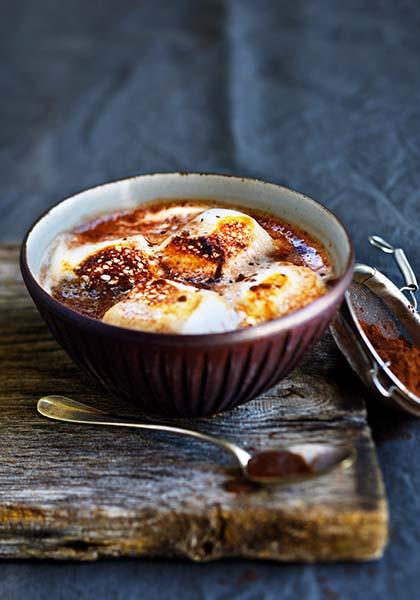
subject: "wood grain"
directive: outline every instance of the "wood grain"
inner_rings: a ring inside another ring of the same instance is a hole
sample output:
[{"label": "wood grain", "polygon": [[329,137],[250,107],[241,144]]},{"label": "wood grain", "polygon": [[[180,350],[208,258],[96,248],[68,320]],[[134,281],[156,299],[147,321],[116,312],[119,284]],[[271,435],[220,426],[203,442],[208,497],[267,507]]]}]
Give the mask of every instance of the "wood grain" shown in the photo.
[{"label": "wood grain", "polygon": [[23,286],[17,268],[17,247],[0,245],[0,557],[27,558],[93,559],[109,556],[151,556],[184,557],[200,561],[232,556],[304,561],[350,559],[366,560],[381,556],[387,539],[387,505],[360,389],[335,348],[328,334],[306,358],[299,369],[274,389],[245,406],[212,418],[177,422],[231,438],[249,448],[268,449],[280,444],[307,441],[345,441],[353,445],[357,456],[352,468],[336,471],[310,482],[267,488],[245,485],[228,457],[218,450],[191,440],[164,435],[50,422],[36,414],[37,397],[51,393],[68,395],[87,403],[103,394],[65,355],[44,326]]}]

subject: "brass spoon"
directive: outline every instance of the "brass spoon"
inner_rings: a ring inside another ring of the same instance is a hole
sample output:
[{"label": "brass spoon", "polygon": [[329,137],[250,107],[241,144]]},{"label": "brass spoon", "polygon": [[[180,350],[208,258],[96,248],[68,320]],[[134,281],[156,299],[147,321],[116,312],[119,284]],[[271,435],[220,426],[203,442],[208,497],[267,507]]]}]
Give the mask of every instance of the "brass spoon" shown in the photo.
[{"label": "brass spoon", "polygon": [[243,474],[248,480],[258,483],[287,483],[306,480],[324,474],[339,466],[343,468],[348,467],[352,462],[353,453],[352,448],[329,444],[309,443],[290,446],[286,448],[251,454],[239,446],[222,438],[200,432],[194,430],[160,424],[138,423],[123,419],[63,396],[51,395],[40,399],[37,404],[38,413],[51,419],[62,421],[87,424],[127,427],[160,431],[192,437],[218,446],[231,453],[235,458],[241,469]]}]

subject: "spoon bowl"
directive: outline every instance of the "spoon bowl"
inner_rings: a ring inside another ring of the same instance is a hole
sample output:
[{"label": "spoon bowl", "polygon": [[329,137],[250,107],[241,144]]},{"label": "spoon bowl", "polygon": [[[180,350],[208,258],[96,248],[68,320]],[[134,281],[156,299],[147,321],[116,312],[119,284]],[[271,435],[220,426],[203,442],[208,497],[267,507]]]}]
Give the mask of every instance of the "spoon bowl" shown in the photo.
[{"label": "spoon bowl", "polygon": [[37,410],[43,416],[54,420],[85,424],[127,427],[146,430],[152,430],[192,437],[217,446],[227,451],[234,456],[244,476],[249,480],[256,483],[269,484],[288,483],[307,480],[324,474],[338,467],[345,468],[351,465],[353,458],[353,450],[349,447],[330,444],[309,443],[290,446],[273,450],[251,453],[237,445],[223,438],[190,429],[155,423],[141,423],[121,418],[66,397],[57,395],[41,397],[37,404]]}]

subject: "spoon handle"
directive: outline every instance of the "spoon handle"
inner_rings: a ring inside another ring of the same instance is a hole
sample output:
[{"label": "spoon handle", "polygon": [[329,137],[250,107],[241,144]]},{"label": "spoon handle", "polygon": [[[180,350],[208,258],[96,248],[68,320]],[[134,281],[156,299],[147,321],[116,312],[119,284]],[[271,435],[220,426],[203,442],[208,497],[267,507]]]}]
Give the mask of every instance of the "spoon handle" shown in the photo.
[{"label": "spoon handle", "polygon": [[67,422],[98,425],[127,427],[145,430],[151,430],[164,432],[196,438],[204,442],[210,443],[219,447],[233,454],[242,467],[247,464],[251,456],[250,454],[238,446],[222,438],[200,432],[195,430],[162,424],[142,423],[132,421],[113,416],[105,412],[83,404],[69,398],[51,395],[41,398],[37,404],[37,409],[40,414],[50,419]]}]

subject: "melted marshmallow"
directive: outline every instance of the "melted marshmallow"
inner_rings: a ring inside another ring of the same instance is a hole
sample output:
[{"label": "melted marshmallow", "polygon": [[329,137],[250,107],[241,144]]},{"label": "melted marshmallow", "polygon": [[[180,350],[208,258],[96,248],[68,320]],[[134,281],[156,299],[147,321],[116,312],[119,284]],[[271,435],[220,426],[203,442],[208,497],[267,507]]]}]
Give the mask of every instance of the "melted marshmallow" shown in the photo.
[{"label": "melted marshmallow", "polygon": [[307,267],[278,262],[274,262],[259,266],[257,270],[247,276],[241,281],[225,287],[221,295],[227,303],[243,316],[242,325],[254,325],[289,313],[303,307],[325,293],[325,284],[319,275]]},{"label": "melted marshmallow", "polygon": [[237,276],[247,267],[248,263],[268,256],[275,248],[272,238],[252,217],[238,211],[218,208],[214,208],[205,211],[192,220],[175,234],[163,242],[158,251],[161,257],[161,263],[167,272],[167,276],[181,281],[194,282],[211,281],[222,276],[227,278]]},{"label": "melted marshmallow", "polygon": [[111,248],[117,251],[123,248],[129,248],[139,252],[147,261],[151,254],[151,249],[144,236],[140,235],[132,236],[128,238],[78,245],[74,245],[72,234],[65,234],[58,238],[50,253],[48,269],[45,270],[42,282],[43,287],[49,292],[56,285],[64,279],[72,279],[75,275],[75,271],[91,257],[95,255],[99,255],[101,251]]},{"label": "melted marshmallow", "polygon": [[241,318],[216,292],[199,289],[163,279],[154,279],[149,281],[139,289],[135,289],[123,300],[117,303],[106,312],[102,320],[106,323],[137,330],[187,334],[214,333],[237,329]]}]

